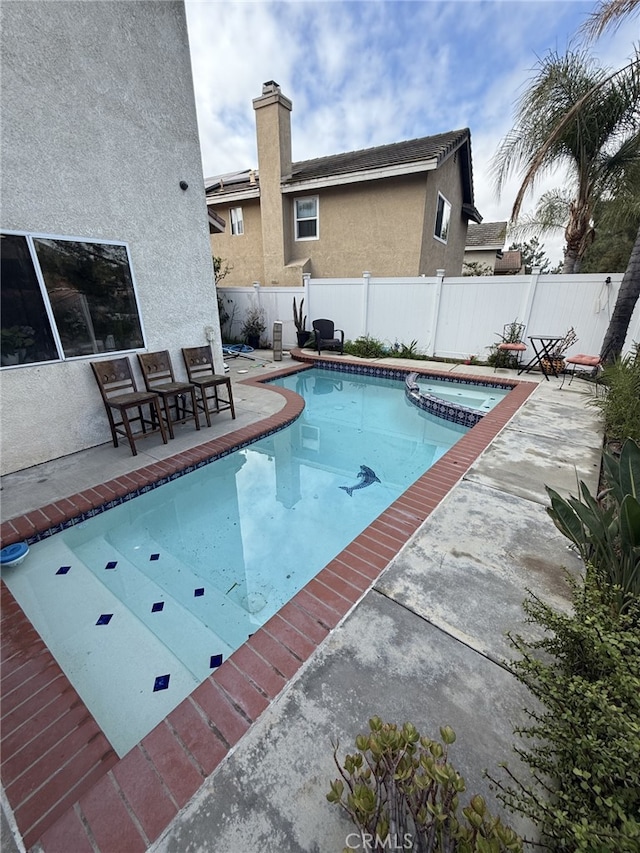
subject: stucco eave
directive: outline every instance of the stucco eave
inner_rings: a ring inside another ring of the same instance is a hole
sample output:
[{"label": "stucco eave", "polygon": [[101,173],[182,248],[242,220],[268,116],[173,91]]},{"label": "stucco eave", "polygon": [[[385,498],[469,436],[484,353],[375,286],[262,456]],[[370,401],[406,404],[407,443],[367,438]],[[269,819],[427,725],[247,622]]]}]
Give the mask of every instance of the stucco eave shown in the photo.
[{"label": "stucco eave", "polygon": [[210,206],[225,204],[232,202],[242,201],[260,197],[260,192],[259,187],[252,187],[251,189],[243,190],[218,196],[207,196],[206,201],[207,205]]},{"label": "stucco eave", "polygon": [[472,252],[495,251],[502,250],[504,247],[504,241],[499,243],[467,246],[465,246],[465,252]]},{"label": "stucco eave", "polygon": [[302,190],[308,190],[387,178],[422,173],[434,170],[439,166],[435,158],[422,162],[393,166],[377,169],[363,170],[349,173],[295,181],[288,181],[281,186],[283,194],[298,192]]}]

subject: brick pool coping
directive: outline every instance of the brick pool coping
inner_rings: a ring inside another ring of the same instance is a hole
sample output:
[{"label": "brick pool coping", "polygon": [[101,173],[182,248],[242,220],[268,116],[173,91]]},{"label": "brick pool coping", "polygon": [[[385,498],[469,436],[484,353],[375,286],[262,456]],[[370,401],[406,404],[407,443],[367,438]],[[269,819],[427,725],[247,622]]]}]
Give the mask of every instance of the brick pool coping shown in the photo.
[{"label": "brick pool coping", "polygon": [[[535,383],[505,380],[513,391],[490,412],[253,635],[121,760],[5,585],[1,583],[2,627],[2,784],[27,850],[38,844],[45,853],[123,853],[142,853],[161,833],[331,631],[361,599],[398,552],[537,387]],[[38,535],[103,505],[279,429],[296,419],[303,410],[302,398],[287,389],[269,386],[286,399],[284,409],[269,418],[1,524],[2,546]],[[301,369],[299,364],[240,383],[263,387],[267,381]],[[478,382],[479,376],[455,374],[456,381]],[[319,363],[313,356],[297,352],[296,357],[308,364]],[[340,365],[359,364],[345,358]],[[421,371],[439,376],[435,369]]]}]

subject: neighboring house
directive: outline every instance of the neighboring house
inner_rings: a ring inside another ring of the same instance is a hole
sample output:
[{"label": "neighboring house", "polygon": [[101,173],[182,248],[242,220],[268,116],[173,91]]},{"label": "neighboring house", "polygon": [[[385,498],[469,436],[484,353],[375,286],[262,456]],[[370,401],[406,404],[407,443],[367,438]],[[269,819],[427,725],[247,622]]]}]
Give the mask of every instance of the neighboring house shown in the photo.
[{"label": "neighboring house", "polygon": [[463,275],[492,275],[496,273],[496,265],[503,256],[508,224],[505,220],[495,222],[469,223],[464,256]]},{"label": "neighboring house", "polygon": [[184,378],[180,348],[206,343],[206,326],[219,370],[223,369],[217,306],[215,296],[185,11],[182,0],[136,3],[38,2],[1,3],[2,121],[2,317],[1,453],[3,474],[110,441],[108,421],[90,365],[91,360],[128,355],[140,382],[136,356],[137,351],[169,349],[179,378]]},{"label": "neighboring house", "polygon": [[439,268],[451,276],[461,273],[468,223],[482,220],[474,205],[470,134],[468,129],[299,162],[291,162],[291,103],[273,80],[263,85],[262,95],[254,100],[259,168],[210,178],[205,181],[208,209],[227,221],[227,229],[210,234],[213,255],[222,258],[231,268],[224,285],[300,285],[304,272],[316,277],[356,277],[368,270],[374,276],[403,276],[434,275]]}]

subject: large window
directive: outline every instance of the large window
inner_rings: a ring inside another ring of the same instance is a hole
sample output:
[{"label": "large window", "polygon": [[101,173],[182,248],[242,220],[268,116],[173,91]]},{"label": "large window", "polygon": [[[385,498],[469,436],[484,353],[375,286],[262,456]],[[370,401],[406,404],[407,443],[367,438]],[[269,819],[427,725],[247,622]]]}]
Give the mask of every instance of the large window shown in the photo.
[{"label": "large window", "polygon": [[3,233],[1,239],[1,366],[43,362],[80,356],[142,348],[144,343],[127,248],[124,244],[103,243]]},{"label": "large window", "polygon": [[451,204],[438,192],[438,198],[436,219],[434,236],[446,243],[447,241],[450,222],[451,210]]},{"label": "large window", "polygon": [[296,240],[300,240],[317,239],[319,235],[318,220],[318,196],[302,198],[295,199],[295,234]]},{"label": "large window", "polygon": [[230,208],[231,234],[237,236],[245,234],[244,233],[243,214],[241,206],[234,208]]}]

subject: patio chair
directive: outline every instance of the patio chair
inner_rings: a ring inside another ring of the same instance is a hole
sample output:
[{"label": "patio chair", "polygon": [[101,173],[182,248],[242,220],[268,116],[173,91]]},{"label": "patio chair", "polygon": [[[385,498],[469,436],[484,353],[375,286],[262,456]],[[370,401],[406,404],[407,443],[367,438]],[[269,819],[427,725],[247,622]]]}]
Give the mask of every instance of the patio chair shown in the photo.
[{"label": "patio chair", "polygon": [[[166,350],[137,355],[147,390],[157,393],[163,402],[165,421],[170,438],[174,439],[173,423],[179,422],[184,423],[188,420],[195,420],[196,431],[200,429],[195,389],[194,385],[190,382],[176,381],[169,352]],[[189,397],[191,402],[191,408],[187,403]]]},{"label": "patio chair", "polygon": [[[208,426],[211,426],[211,413],[217,414],[226,410],[230,410],[232,419],[236,418],[230,377],[223,374],[215,374],[212,353],[209,345],[196,347],[183,348],[182,353],[189,380],[195,387],[198,393],[197,404],[200,410],[204,412]],[[226,399],[220,396],[220,390],[224,386],[227,390]]]},{"label": "patio chair", "polygon": [[[598,385],[597,381],[599,370],[602,364],[600,356],[584,354],[581,353],[570,356],[565,359],[565,365],[573,365],[569,386],[573,380],[577,367],[590,368],[593,376],[596,382],[596,393]],[[560,388],[562,389],[568,371],[564,368],[562,382]]]},{"label": "patio chair", "polygon": [[527,346],[523,341],[525,325],[516,323],[508,323],[504,327],[501,337],[501,342],[497,346],[497,351],[494,366],[494,373],[500,365],[500,367],[509,367],[511,358],[515,359],[515,368],[519,370],[522,354],[526,351]]},{"label": "patio chair", "polygon": [[312,327],[315,334],[316,345],[319,355],[322,349],[339,349],[341,355],[344,351],[344,331],[340,329],[335,329],[333,320],[325,319],[317,319],[312,322]]},{"label": "patio chair", "polygon": [[[159,432],[165,445],[167,441],[160,405],[160,398],[156,393],[147,391],[139,392],[132,374],[129,358],[124,357],[111,360],[92,362],[91,366],[103,399],[111,431],[114,447],[118,447],[118,436],[127,437],[133,456],[137,455],[136,441]],[[141,431],[134,432],[131,425],[136,423],[140,425]],[[149,405],[150,418],[145,417],[143,409]],[[129,414],[129,410],[137,410],[137,414],[133,418]],[[118,422],[115,417],[116,413],[121,418]]]}]

